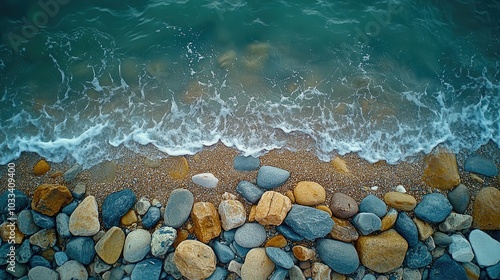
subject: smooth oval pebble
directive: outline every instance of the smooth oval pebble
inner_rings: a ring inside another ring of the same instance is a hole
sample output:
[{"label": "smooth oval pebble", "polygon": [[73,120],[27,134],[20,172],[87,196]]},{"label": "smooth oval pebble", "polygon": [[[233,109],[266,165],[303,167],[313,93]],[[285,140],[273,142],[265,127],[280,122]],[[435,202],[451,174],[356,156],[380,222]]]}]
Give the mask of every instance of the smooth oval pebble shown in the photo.
[{"label": "smooth oval pebble", "polygon": [[258,247],[264,243],[267,237],[265,228],[261,225],[257,223],[246,223],[237,229],[235,235],[235,242],[239,245],[245,248],[253,248]]}]

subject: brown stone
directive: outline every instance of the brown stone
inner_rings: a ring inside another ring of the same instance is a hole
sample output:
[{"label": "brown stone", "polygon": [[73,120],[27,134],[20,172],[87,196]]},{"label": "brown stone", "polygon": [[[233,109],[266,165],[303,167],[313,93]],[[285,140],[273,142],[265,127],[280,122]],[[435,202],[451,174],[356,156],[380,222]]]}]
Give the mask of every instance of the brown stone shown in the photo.
[{"label": "brown stone", "polygon": [[103,237],[99,240],[95,246],[95,250],[101,259],[108,264],[114,264],[119,258],[122,252],[125,240],[125,235],[122,229],[115,226],[108,230]]},{"label": "brown stone", "polygon": [[287,190],[285,193],[285,194],[290,200],[292,204],[296,203],[293,191],[291,190]]},{"label": "brown stone", "polygon": [[311,267],[313,280],[330,280],[331,269],[325,264],[317,262],[314,262]]},{"label": "brown stone", "polygon": [[396,210],[392,209],[383,217],[382,222],[382,224],[381,231],[385,231],[393,227],[396,221],[398,216],[398,212]]},{"label": "brown stone", "polygon": [[485,187],[479,191],[475,199],[473,209],[473,227],[483,230],[500,230],[500,190],[493,187]]},{"label": "brown stone", "polygon": [[330,231],[330,236],[334,239],[339,240],[345,242],[351,242],[356,240],[359,238],[359,234],[356,229],[348,220],[337,218],[333,216],[332,218],[334,222],[334,225],[331,232]]},{"label": "brown stone", "polygon": [[256,205],[252,205],[252,208],[251,206],[250,211],[248,219],[249,222],[253,222],[255,221],[256,209]]},{"label": "brown stone", "polygon": [[326,193],[324,188],[319,184],[315,182],[305,181],[300,181],[296,186],[293,191],[294,196],[296,203],[303,205],[310,206],[320,204],[325,202],[326,198]]},{"label": "brown stone", "polygon": [[256,207],[255,216],[255,220],[262,225],[274,225],[276,226],[281,224],[290,210],[292,205],[289,198],[279,193],[272,191],[268,191],[263,194]]},{"label": "brown stone", "polygon": [[169,169],[168,168],[168,173],[172,178],[177,180],[181,180],[186,178],[189,172],[189,165],[187,159],[184,157],[173,157],[173,162]]},{"label": "brown stone", "polygon": [[195,240],[185,240],[178,245],[174,254],[174,262],[180,273],[189,280],[207,279],[215,270],[216,266],[216,257],[214,251],[207,245]]},{"label": "brown stone", "polygon": [[415,198],[412,196],[408,194],[399,192],[389,192],[384,195],[384,200],[388,206],[395,208],[399,210],[408,211],[410,211],[414,209],[417,203]]},{"label": "brown stone", "polygon": [[249,251],[245,257],[245,261],[241,269],[241,278],[247,280],[265,280],[271,275],[275,268],[275,264],[268,257],[266,253],[264,248],[254,248]]},{"label": "brown stone", "polygon": [[339,157],[337,157],[331,161],[331,165],[335,168],[334,169],[341,173],[350,173],[350,171],[347,166],[347,165],[344,160],[343,160]]},{"label": "brown stone", "polygon": [[415,217],[414,219],[413,217],[413,222],[414,222],[417,228],[419,235],[419,239],[422,241],[424,241],[430,237],[434,232],[434,230],[430,224]]},{"label": "brown stone", "polygon": [[53,227],[52,229],[43,229],[37,232],[30,237],[30,244],[38,246],[43,249],[47,249],[55,245],[57,240],[56,231]]},{"label": "brown stone", "polygon": [[49,176],[53,179],[54,179],[58,177],[61,177],[65,174],[61,171],[56,171]]},{"label": "brown stone", "polygon": [[189,232],[187,230],[183,229],[177,229],[177,236],[172,245],[173,248],[175,248],[182,242],[186,240],[189,236]]},{"label": "brown stone", "polygon": [[136,213],[134,209],[130,209],[120,220],[120,223],[125,226],[130,226],[138,222],[138,218]]},{"label": "brown stone", "polygon": [[14,244],[21,244],[23,240],[25,235],[19,230],[17,225],[16,223],[12,224],[9,222],[5,222],[0,225],[0,231],[1,239],[5,242],[9,242],[11,232],[14,232]]},{"label": "brown stone", "polygon": [[265,243],[265,247],[275,247],[282,248],[286,247],[287,243],[287,241],[285,237],[283,235],[279,234],[271,238]]},{"label": "brown stone", "polygon": [[51,184],[43,184],[38,187],[35,191],[33,197],[31,205],[32,209],[41,213],[49,216],[53,216],[57,214],[60,210],[63,207],[70,203],[73,199],[71,193],[67,187],[61,185]]},{"label": "brown stone", "polygon": [[406,252],[408,248],[408,244],[404,238],[398,234],[395,230],[391,229],[378,235],[374,235],[360,236],[358,240],[354,243],[358,252],[361,263],[366,267],[378,273],[386,273],[395,269],[401,266],[405,257]]},{"label": "brown stone", "polygon": [[328,206],[324,205],[323,205],[316,206],[316,209],[321,210],[326,212],[331,216],[333,215],[331,210]]},{"label": "brown stone", "polygon": [[52,248],[48,248],[48,249],[43,250],[38,254],[50,262],[54,262],[55,260],[55,255],[56,251]]},{"label": "brown stone", "polygon": [[97,202],[94,196],[87,196],[76,208],[71,215],[69,221],[69,229],[71,233],[75,236],[93,236],[99,231],[100,227],[98,207]]},{"label": "brown stone", "polygon": [[440,149],[436,153],[426,156],[424,160],[424,173],[422,178],[425,183],[431,187],[443,190],[449,190],[459,185],[460,183],[460,177],[458,172],[458,168],[455,154]]},{"label": "brown stone", "polygon": [[219,215],[216,208],[212,203],[208,202],[196,202],[193,206],[191,214],[191,218],[194,224],[194,232],[198,240],[204,243],[208,243],[212,239],[219,236],[221,232],[221,224],[220,220]]},{"label": "brown stone", "polygon": [[358,206],[355,200],[351,197],[345,194],[337,192],[333,195],[330,207],[334,216],[339,218],[346,219],[351,217],[355,215],[358,211]]},{"label": "brown stone", "polygon": [[297,245],[292,248],[293,255],[300,261],[306,261],[310,260],[315,257],[316,254],[314,250],[311,249],[304,246],[298,245]]},{"label": "brown stone", "polygon": [[51,167],[50,166],[44,159],[41,159],[35,164],[33,168],[33,172],[35,176],[39,176],[43,175],[49,171]]}]

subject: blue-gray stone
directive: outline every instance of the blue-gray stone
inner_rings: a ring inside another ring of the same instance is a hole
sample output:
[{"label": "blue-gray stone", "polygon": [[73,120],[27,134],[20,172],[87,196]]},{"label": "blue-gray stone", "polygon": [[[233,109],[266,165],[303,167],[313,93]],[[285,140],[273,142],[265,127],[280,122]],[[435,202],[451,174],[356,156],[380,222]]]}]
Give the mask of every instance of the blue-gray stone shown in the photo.
[{"label": "blue-gray stone", "polygon": [[56,217],[56,228],[58,235],[64,238],[68,238],[72,237],[72,235],[69,230],[69,218],[70,218],[67,214],[63,213],[59,213]]},{"label": "blue-gray stone", "polygon": [[8,258],[9,258],[8,254],[10,253],[10,246],[12,246],[8,243],[3,243],[0,247],[0,266],[8,263]]},{"label": "blue-gray stone", "polygon": [[387,212],[387,206],[384,201],[379,198],[376,196],[370,194],[361,201],[358,207],[359,207],[359,212],[363,212],[372,213],[378,216],[379,217],[384,217]]},{"label": "blue-gray stone", "polygon": [[62,265],[67,261],[69,260],[69,259],[68,255],[64,252],[60,251],[61,252],[56,252],[54,255],[55,263],[56,261],[57,266],[61,266]]},{"label": "blue-gray stone", "polygon": [[280,233],[287,239],[291,241],[301,241],[305,238],[303,237],[297,233],[292,229],[286,225],[284,224],[282,224],[278,226],[277,225],[276,230]]},{"label": "blue-gray stone", "polygon": [[426,245],[423,243],[419,241],[416,246],[410,247],[408,249],[405,258],[404,262],[404,266],[413,269],[420,268],[424,267],[428,265],[432,262],[432,256],[428,250]]},{"label": "blue-gray stone", "polygon": [[260,165],[260,160],[261,159],[250,156],[236,156],[234,159],[233,163],[234,165],[234,169],[238,171],[254,171],[258,169]]},{"label": "blue-gray stone", "polygon": [[174,253],[170,253],[165,259],[163,269],[165,272],[172,276],[176,279],[180,279],[182,276],[180,272],[176,266],[174,262]]},{"label": "blue-gray stone", "polygon": [[293,260],[288,253],[279,248],[273,247],[266,247],[265,250],[268,257],[278,266],[286,269],[290,269],[294,265]]},{"label": "blue-gray stone", "polygon": [[465,171],[474,173],[491,177],[494,177],[498,175],[498,170],[494,162],[491,160],[481,155],[472,155],[465,161],[465,165],[464,167]]},{"label": "blue-gray stone", "polygon": [[295,232],[302,236],[308,240],[312,240],[323,237],[330,233],[334,225],[333,220],[327,212],[311,207],[294,204],[288,214],[284,221],[284,223],[288,226]]},{"label": "blue-gray stone", "polygon": [[439,223],[445,220],[446,218],[451,212],[453,208],[449,201],[443,194],[437,193],[432,193],[423,196],[422,201],[415,207],[414,212],[417,217],[422,220],[431,223]]},{"label": "blue-gray stone", "polygon": [[486,271],[490,279],[500,279],[500,262],[492,266],[486,267]]},{"label": "blue-gray stone", "polygon": [[125,273],[122,267],[120,266],[118,266],[110,270],[110,279],[116,280],[120,280],[121,279],[124,277]]},{"label": "blue-gray stone", "polygon": [[17,222],[18,228],[23,234],[27,235],[31,235],[37,232],[40,228],[35,224],[31,210],[25,209],[18,214],[18,218],[16,222]]},{"label": "blue-gray stone", "polygon": [[237,193],[238,193],[244,198],[248,201],[252,203],[255,203],[260,200],[260,199],[264,192],[259,188],[253,184],[247,181],[240,181],[236,188]]},{"label": "blue-gray stone", "polygon": [[450,257],[448,254],[445,254],[436,260],[435,260],[431,267],[429,274],[429,280],[467,280],[468,278],[464,268]]},{"label": "blue-gray stone", "polygon": [[469,205],[470,201],[470,191],[465,185],[461,184],[447,194],[447,197],[455,212],[462,214],[465,212]]},{"label": "blue-gray stone", "polygon": [[286,170],[279,168],[271,166],[262,166],[259,170],[257,176],[257,185],[261,188],[268,189],[272,189],[281,185],[287,181],[291,174]]},{"label": "blue-gray stone", "polygon": [[399,212],[398,216],[394,225],[394,229],[407,241],[409,246],[413,246],[417,245],[419,240],[418,237],[418,230],[415,224],[412,220],[413,219],[409,218],[407,214],[403,212]]},{"label": "blue-gray stone", "polygon": [[13,276],[8,273],[7,272],[5,269],[0,269],[0,279],[5,280],[9,280],[13,279]]},{"label": "blue-gray stone", "polygon": [[136,195],[129,189],[124,189],[124,190],[113,193],[107,196],[103,203],[102,208],[102,217],[105,228],[110,228],[114,226],[118,226],[121,218],[124,215],[133,207],[136,201]]},{"label": "blue-gray stone", "polygon": [[239,245],[238,245],[236,242],[236,241],[231,244],[231,248],[234,248],[234,250],[239,257],[244,258],[245,258],[247,254],[252,248],[246,248]]},{"label": "blue-gray stone", "polygon": [[214,241],[212,244],[212,248],[216,254],[217,258],[220,262],[225,264],[228,263],[235,258],[235,254],[228,245],[224,245],[218,241]]},{"label": "blue-gray stone", "polygon": [[189,217],[194,203],[194,196],[189,190],[185,189],[174,189],[168,199],[165,209],[164,220],[164,224],[171,227],[176,228],[180,228],[186,221]]},{"label": "blue-gray stone", "polygon": [[246,223],[240,227],[236,230],[235,237],[235,242],[239,245],[246,248],[253,248],[258,247],[263,244],[267,237],[266,231],[264,227],[257,223]]},{"label": "blue-gray stone", "polygon": [[150,258],[142,261],[136,264],[132,272],[131,277],[132,280],[156,280],[160,279],[160,277],[162,270],[162,262],[160,259],[154,258]]},{"label": "blue-gray stone", "polygon": [[28,262],[33,255],[34,253],[31,247],[31,245],[29,241],[29,239],[27,239],[23,241],[23,242],[16,250],[16,259],[18,262],[23,264],[28,263]]},{"label": "blue-gray stone", "polygon": [[381,219],[375,214],[370,212],[369,213],[365,212],[363,213],[359,213],[352,219],[352,223],[363,235],[367,235],[373,232],[380,230],[382,225]]},{"label": "blue-gray stone", "polygon": [[94,258],[96,253],[94,247],[94,242],[92,237],[77,237],[72,239],[67,243],[66,248],[66,253],[68,257],[79,262],[80,264],[88,265],[92,262]]},{"label": "blue-gray stone", "polygon": [[77,164],[75,164],[63,174],[63,178],[66,182],[70,182],[74,180],[79,173],[83,170],[83,167],[81,165]]},{"label": "blue-gray stone", "polygon": [[362,280],[376,280],[376,276],[372,274],[367,274],[363,276]]},{"label": "blue-gray stone", "polygon": [[28,273],[28,279],[32,280],[36,279],[45,280],[58,280],[59,278],[59,274],[55,271],[49,268],[41,266],[37,266],[39,267],[32,268]]},{"label": "blue-gray stone", "polygon": [[15,263],[13,270],[7,270],[8,274],[9,273],[16,278],[14,279],[19,279],[24,276],[28,273],[28,269],[27,265],[16,262]]},{"label": "blue-gray stone", "polygon": [[74,200],[73,201],[64,207],[63,208],[61,211],[61,212],[66,214],[70,216],[76,208],[78,205],[78,201]]},{"label": "blue-gray stone", "polygon": [[316,242],[317,246],[316,246],[318,254],[321,260],[327,265],[334,271],[341,274],[350,274],[356,271],[359,265],[359,258],[356,250],[352,244],[330,239],[321,239]]},{"label": "blue-gray stone", "polygon": [[26,208],[29,204],[29,199],[27,195],[23,192],[17,189],[13,189],[15,190],[12,193],[8,190],[4,191],[0,196],[0,214],[5,214],[9,213],[9,209],[8,204],[9,194],[13,194],[15,195],[15,199],[14,212],[17,213]]},{"label": "blue-gray stone", "polygon": [[150,207],[144,216],[143,215],[142,222],[143,226],[145,229],[149,229],[156,225],[160,219],[161,214],[160,213],[160,209],[156,207]]},{"label": "blue-gray stone", "polygon": [[82,264],[75,260],[70,260],[66,262],[61,266],[56,269],[60,276],[60,279],[88,279],[88,273],[86,269]]},{"label": "blue-gray stone", "polygon": [[445,247],[452,243],[452,238],[448,235],[444,233],[437,231],[435,233],[434,231],[433,237],[435,244],[439,246]]},{"label": "blue-gray stone", "polygon": [[32,210],[32,214],[33,220],[34,223],[41,228],[45,229],[49,229],[54,228],[56,223],[54,218],[40,213],[36,211]]},{"label": "blue-gray stone", "polygon": [[48,267],[46,268],[51,268],[51,264],[48,260],[43,257],[39,255],[34,255],[29,261],[29,267],[32,268],[39,266]]},{"label": "blue-gray stone", "polygon": [[269,280],[284,280],[288,275],[288,269],[285,269],[281,267],[276,267],[275,271],[273,273],[270,277]]},{"label": "blue-gray stone", "polygon": [[234,229],[227,231],[223,231],[222,235],[222,239],[227,242],[230,243],[232,243],[234,241],[234,237],[236,232],[236,229]]},{"label": "blue-gray stone", "polygon": [[210,276],[205,280],[225,280],[227,275],[228,275],[228,271],[224,268],[220,267],[216,267],[215,271],[213,272],[211,276]]}]

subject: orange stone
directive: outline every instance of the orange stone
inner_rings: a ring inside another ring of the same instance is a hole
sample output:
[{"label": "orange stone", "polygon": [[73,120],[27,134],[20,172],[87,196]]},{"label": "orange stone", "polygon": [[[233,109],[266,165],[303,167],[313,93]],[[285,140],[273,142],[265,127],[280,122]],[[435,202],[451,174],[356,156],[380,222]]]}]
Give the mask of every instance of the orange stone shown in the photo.
[{"label": "orange stone", "polygon": [[289,198],[277,192],[271,191],[266,191],[262,196],[256,208],[255,215],[255,220],[262,225],[280,225],[284,220],[290,210],[292,206],[291,202]]},{"label": "orange stone", "polygon": [[315,251],[309,248],[299,245],[292,247],[292,251],[295,257],[300,261],[307,261],[312,259],[316,255]]},{"label": "orange stone", "polygon": [[344,160],[343,160],[339,157],[337,157],[331,161],[331,165],[335,168],[334,169],[341,173],[350,173],[350,171],[347,166],[347,165]]},{"label": "orange stone", "polygon": [[384,195],[384,200],[387,205],[394,208],[399,209],[397,210],[409,211],[413,210],[416,206],[417,203],[415,198],[412,196],[408,194],[399,192],[389,192]]},{"label": "orange stone", "polygon": [[500,230],[500,190],[493,187],[485,187],[480,190],[476,197],[474,202],[473,213],[473,227],[483,230]]},{"label": "orange stone", "polygon": [[33,199],[31,205],[32,209],[41,213],[49,216],[53,216],[57,214],[60,210],[62,208],[68,204],[73,200],[71,193],[67,187],[61,185],[51,184],[43,184],[38,187],[34,192]]},{"label": "orange stone", "polygon": [[458,168],[455,154],[450,153],[441,149],[434,154],[429,155],[425,157],[424,162],[424,173],[422,178],[425,183],[431,187],[443,190],[449,190],[459,185],[460,183],[460,177],[458,172]]},{"label": "orange stone", "polygon": [[183,229],[177,229],[177,236],[173,244],[172,245],[173,248],[176,248],[179,244],[185,240],[187,240],[188,236],[189,236],[189,232],[187,230]]},{"label": "orange stone", "polygon": [[282,248],[286,247],[287,243],[287,241],[285,237],[283,235],[279,234],[271,238],[266,242],[265,247],[275,247]]},{"label": "orange stone", "polygon": [[408,248],[408,244],[404,238],[398,234],[395,230],[391,229],[378,235],[374,235],[360,236],[355,244],[361,263],[366,267],[378,273],[386,273],[395,269],[401,266],[405,257]]},{"label": "orange stone", "polygon": [[321,210],[326,212],[331,216],[333,215],[331,210],[328,206],[324,205],[323,205],[316,206],[316,209]]},{"label": "orange stone", "polygon": [[334,239],[339,240],[345,242],[351,242],[356,240],[360,237],[356,229],[348,220],[337,218],[334,216],[332,216],[333,222],[334,220],[334,225],[331,232],[330,231],[330,236]]},{"label": "orange stone", "polygon": [[216,207],[212,203],[208,202],[196,202],[193,206],[191,214],[191,218],[194,224],[194,232],[198,240],[204,243],[208,243],[212,239],[219,236],[222,230],[221,223]]},{"label": "orange stone", "polygon": [[120,219],[120,223],[125,226],[130,226],[138,222],[138,218],[136,213],[135,210],[131,209]]},{"label": "orange stone", "polygon": [[49,164],[43,159],[41,159],[34,165],[33,170],[34,175],[39,176],[40,176],[48,172],[50,169],[51,168]]},{"label": "orange stone", "polygon": [[23,240],[25,235],[18,229],[17,224],[14,224],[12,228],[10,222],[4,222],[4,223],[0,225],[0,231],[1,239],[5,242],[9,242],[11,232],[14,232],[14,244],[21,244]]}]

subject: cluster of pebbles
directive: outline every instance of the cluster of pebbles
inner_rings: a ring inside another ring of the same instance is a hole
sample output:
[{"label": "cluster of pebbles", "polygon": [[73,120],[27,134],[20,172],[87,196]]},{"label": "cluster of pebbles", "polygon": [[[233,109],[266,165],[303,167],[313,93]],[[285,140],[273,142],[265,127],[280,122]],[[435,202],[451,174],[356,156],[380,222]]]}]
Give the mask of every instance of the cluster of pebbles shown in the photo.
[{"label": "cluster of pebbles", "polygon": [[[484,187],[471,199],[470,189],[456,180],[456,164],[450,168],[449,154],[442,154],[429,161],[424,180],[436,188],[436,192],[425,194],[419,201],[400,186],[380,197],[370,194],[358,202],[347,194],[336,192],[328,201],[325,188],[316,182],[302,181],[283,193],[273,191],[288,180],[290,173],[278,167],[261,166],[259,158],[237,156],[234,160],[234,168],[241,172],[258,170],[255,181],[241,181],[231,193],[225,193],[218,206],[208,201],[195,201],[192,192],[181,187],[169,193],[166,205],[146,197],[137,198],[133,191],[125,189],[113,193],[105,198],[100,209],[94,196],[86,193],[85,184],[78,184],[71,190],[64,185],[44,184],[38,186],[31,198],[16,189],[15,228],[9,227],[7,203],[8,190],[0,195],[2,242],[0,246],[0,279],[141,279],[297,279],[432,279],[500,279],[500,192],[498,187]],[[466,162],[467,171],[486,176],[498,176],[498,170],[491,160],[475,155]],[[213,174],[203,173],[191,177],[194,183],[205,188],[217,188],[218,180]],[[82,169],[76,166],[64,174],[65,181],[72,181]],[[15,235],[15,254],[11,253],[10,238]]]}]

